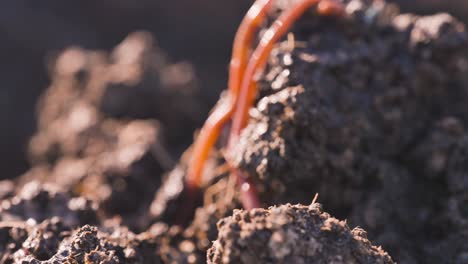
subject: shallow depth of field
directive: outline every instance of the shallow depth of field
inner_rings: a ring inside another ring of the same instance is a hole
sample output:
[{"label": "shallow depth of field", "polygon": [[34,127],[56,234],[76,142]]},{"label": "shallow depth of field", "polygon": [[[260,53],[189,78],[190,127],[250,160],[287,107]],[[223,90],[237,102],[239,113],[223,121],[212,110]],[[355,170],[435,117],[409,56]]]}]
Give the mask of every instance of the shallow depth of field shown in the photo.
[{"label": "shallow depth of field", "polygon": [[[36,1],[16,0],[0,4],[0,120],[4,126],[0,133],[0,263],[417,263],[468,263],[468,28],[468,4],[463,0],[339,0],[346,12],[341,16],[320,16],[313,10],[304,14],[275,46],[258,81],[258,93],[249,112],[249,120],[234,144],[228,148],[230,121],[221,129],[217,143],[209,155],[202,174],[203,184],[195,195],[188,190],[186,179],[194,150],[193,142],[200,134],[200,129],[214,107],[226,101],[232,43],[237,29],[253,0],[173,0]],[[296,0],[277,0],[253,40],[256,46],[265,31],[280,14],[295,4]],[[245,184],[237,184],[235,172],[243,172],[263,208],[245,210]]]}]

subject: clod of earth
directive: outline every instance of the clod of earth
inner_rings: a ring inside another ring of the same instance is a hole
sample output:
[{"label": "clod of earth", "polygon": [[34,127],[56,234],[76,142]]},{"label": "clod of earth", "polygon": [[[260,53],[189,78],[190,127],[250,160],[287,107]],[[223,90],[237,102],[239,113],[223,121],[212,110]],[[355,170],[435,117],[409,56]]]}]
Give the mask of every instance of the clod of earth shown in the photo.
[{"label": "clod of earth", "polygon": [[274,206],[267,209],[254,209],[249,211],[235,210],[232,216],[218,221],[219,236],[207,253],[208,263],[306,263],[352,263],[387,264],[394,263],[389,255],[380,248],[371,245],[364,230],[359,228],[351,230],[344,221],[340,221],[321,211],[319,204],[314,203],[309,206],[291,205]]}]

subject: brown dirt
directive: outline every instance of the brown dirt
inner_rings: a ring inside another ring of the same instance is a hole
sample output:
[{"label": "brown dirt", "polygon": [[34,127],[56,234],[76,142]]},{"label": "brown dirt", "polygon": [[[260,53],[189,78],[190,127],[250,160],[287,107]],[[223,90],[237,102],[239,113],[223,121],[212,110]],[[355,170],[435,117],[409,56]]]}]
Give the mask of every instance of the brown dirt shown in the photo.
[{"label": "brown dirt", "polygon": [[119,263],[163,263],[162,260],[153,253],[156,250],[158,242],[156,239],[148,239],[145,234],[135,235],[127,229],[123,227],[107,227],[104,231],[100,231],[95,227],[89,225],[85,225],[73,231],[61,221],[60,218],[54,217],[32,226],[29,222],[19,222],[7,223],[2,226],[2,241],[8,242],[8,249],[2,253],[2,263]]},{"label": "brown dirt", "polygon": [[[183,210],[183,179],[190,150],[183,152],[193,137],[193,130],[202,120],[202,114],[207,111],[205,88],[200,86],[200,72],[189,63],[170,60],[146,32],[133,33],[111,52],[71,48],[57,55],[49,67],[52,82],[38,104],[38,130],[29,144],[30,170],[19,178],[0,182],[0,263],[152,263],[205,263],[249,263],[254,262],[277,263],[392,263],[392,259],[398,263],[468,263],[468,181],[465,171],[468,114],[466,110],[468,75],[468,36],[462,23],[447,14],[430,16],[400,15],[393,6],[370,0],[347,1],[347,16],[343,18],[316,18],[312,12],[303,17],[293,29],[294,41],[283,41],[274,51],[261,82],[261,90],[249,123],[235,152],[234,161],[252,177],[260,191],[262,202],[272,208],[249,211],[232,211],[240,206],[238,194],[220,153],[214,152],[207,165],[205,193],[193,218],[186,214],[188,224],[185,228],[174,225]],[[326,212],[348,222],[340,221],[321,211],[317,206],[279,205],[293,203],[309,204],[317,192]],[[282,0],[278,12],[291,2]]]},{"label": "brown dirt", "polygon": [[[467,87],[468,36],[463,25],[447,13],[423,17],[396,13],[394,8],[369,1],[350,1],[348,7],[349,17],[339,20],[302,18],[294,30],[294,43],[283,43],[274,52],[263,81],[262,92],[255,109],[251,111],[251,120],[235,152],[237,164],[251,175],[258,184],[264,202],[269,205],[285,203],[308,203],[315,192],[319,193],[326,210],[336,216],[348,219],[351,226],[360,226],[369,232],[369,239],[384,247],[398,263],[464,263],[467,251],[461,245],[468,240],[466,233],[468,180],[464,171],[467,113],[465,105],[468,98]],[[440,251],[448,243],[455,249],[448,252]],[[297,45],[292,51],[290,45]]]},{"label": "brown dirt", "polygon": [[350,229],[344,221],[340,221],[321,211],[319,204],[315,203],[309,206],[295,205],[285,205],[271,207],[267,210],[263,209],[256,209],[249,211],[235,210],[232,216],[219,221],[218,226],[219,234],[217,240],[213,242],[213,246],[208,250],[208,263],[352,263],[371,263],[375,264],[394,263],[388,254],[380,248],[372,246],[366,236],[366,232],[360,228]]}]

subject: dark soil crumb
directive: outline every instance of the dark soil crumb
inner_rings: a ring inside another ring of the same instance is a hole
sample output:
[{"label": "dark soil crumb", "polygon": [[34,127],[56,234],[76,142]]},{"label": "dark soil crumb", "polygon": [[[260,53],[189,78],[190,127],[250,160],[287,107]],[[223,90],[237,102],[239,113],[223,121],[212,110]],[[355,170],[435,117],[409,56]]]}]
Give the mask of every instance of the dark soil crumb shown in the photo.
[{"label": "dark soil crumb", "polygon": [[233,216],[220,220],[218,224],[219,232],[218,238],[208,252],[208,263],[352,263],[394,263],[389,255],[380,248],[371,245],[364,230],[357,228],[351,230],[345,222],[337,220],[326,213],[321,212],[320,205],[315,203],[309,206],[295,205],[285,205],[271,207],[267,210],[263,209],[254,209],[250,211],[235,210]]}]

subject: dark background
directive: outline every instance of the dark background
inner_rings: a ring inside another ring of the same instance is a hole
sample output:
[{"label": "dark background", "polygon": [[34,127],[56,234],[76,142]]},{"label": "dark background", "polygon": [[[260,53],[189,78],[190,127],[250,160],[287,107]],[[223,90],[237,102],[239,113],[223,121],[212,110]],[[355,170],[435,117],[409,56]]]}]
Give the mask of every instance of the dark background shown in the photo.
[{"label": "dark background", "polygon": [[[231,44],[236,28],[252,0],[175,0],[171,1],[149,0],[99,0],[3,0],[0,7],[0,120],[2,124],[0,135],[0,178],[12,178],[27,169],[26,150],[28,140],[35,130],[35,110],[37,98],[48,85],[47,60],[62,49],[71,46],[79,46],[90,49],[110,49],[124,39],[128,33],[138,30],[145,30],[154,34],[158,44],[175,60],[188,60],[195,65],[201,88],[211,91],[204,99],[208,105],[212,105],[218,97],[218,92],[225,88]],[[465,19],[468,14],[468,3],[464,0],[395,0],[402,4],[401,10],[425,14],[445,11]]]}]

